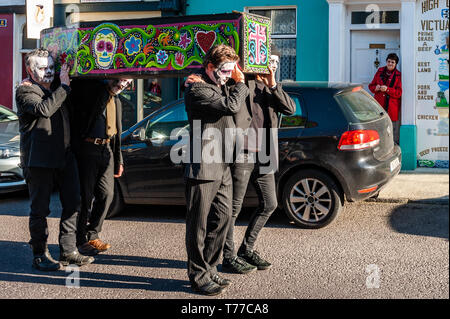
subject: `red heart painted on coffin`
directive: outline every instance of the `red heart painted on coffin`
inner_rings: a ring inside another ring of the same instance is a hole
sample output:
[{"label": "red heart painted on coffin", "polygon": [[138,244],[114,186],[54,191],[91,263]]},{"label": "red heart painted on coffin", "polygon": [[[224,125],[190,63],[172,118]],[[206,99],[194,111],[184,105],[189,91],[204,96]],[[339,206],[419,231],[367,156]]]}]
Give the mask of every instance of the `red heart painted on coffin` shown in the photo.
[{"label": "red heart painted on coffin", "polygon": [[216,33],[213,31],[206,32],[200,31],[198,31],[195,36],[196,41],[203,52],[204,53],[208,52],[208,51],[213,45],[216,39]]}]

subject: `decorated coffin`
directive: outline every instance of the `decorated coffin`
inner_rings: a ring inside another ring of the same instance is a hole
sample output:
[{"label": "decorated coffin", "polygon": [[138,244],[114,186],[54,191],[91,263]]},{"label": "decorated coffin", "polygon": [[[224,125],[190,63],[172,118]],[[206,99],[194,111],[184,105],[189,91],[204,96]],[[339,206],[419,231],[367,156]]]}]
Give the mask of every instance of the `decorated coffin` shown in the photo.
[{"label": "decorated coffin", "polygon": [[205,53],[215,44],[224,43],[234,48],[241,58],[241,66],[246,73],[268,73],[267,67],[270,54],[271,39],[270,41],[271,23],[269,18],[245,13],[234,12],[229,14],[156,18],[141,20],[122,20],[114,22],[81,23],[78,28],[52,28],[41,31],[41,45],[50,51],[56,60],[57,68],[64,62],[68,62],[71,67],[71,76],[93,76],[110,77],[119,75],[136,76],[176,76],[189,74],[201,68]]}]

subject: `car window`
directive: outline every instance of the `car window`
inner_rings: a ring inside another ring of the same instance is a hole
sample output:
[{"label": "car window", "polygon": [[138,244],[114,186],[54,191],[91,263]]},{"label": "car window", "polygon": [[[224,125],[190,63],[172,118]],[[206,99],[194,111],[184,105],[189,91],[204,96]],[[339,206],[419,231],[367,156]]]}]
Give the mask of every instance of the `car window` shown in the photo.
[{"label": "car window", "polygon": [[335,99],[344,111],[356,120],[360,122],[369,122],[380,118],[380,115],[384,113],[383,109],[373,97],[364,90],[356,88],[351,91],[348,91],[335,95]]},{"label": "car window", "polygon": [[296,110],[295,114],[289,116],[287,115],[282,115],[281,119],[281,123],[280,127],[282,128],[297,127],[304,127],[306,122],[306,114],[304,114],[304,110],[303,110],[299,96],[294,94],[290,94],[290,96],[294,101],[296,105]]},{"label": "car window", "polygon": [[18,120],[18,119],[17,115],[13,112],[8,110],[8,109],[1,107],[0,108],[0,122],[7,122],[11,121]]},{"label": "car window", "polygon": [[189,124],[187,115],[184,103],[180,103],[176,105],[165,110],[149,121],[145,130],[145,137],[148,139],[162,139],[170,137],[171,133],[177,135],[181,134],[188,129]]}]

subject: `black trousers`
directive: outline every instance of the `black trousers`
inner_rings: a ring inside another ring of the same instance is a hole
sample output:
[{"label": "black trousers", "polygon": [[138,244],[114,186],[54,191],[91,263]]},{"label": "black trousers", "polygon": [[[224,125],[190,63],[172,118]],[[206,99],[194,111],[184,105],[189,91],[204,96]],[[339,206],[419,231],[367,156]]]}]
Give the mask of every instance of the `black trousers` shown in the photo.
[{"label": "black trousers", "polygon": [[60,220],[59,239],[60,251],[65,254],[76,251],[76,232],[78,213],[80,210],[80,189],[77,166],[75,158],[71,151],[67,151],[65,158],[65,163],[63,168],[51,168],[27,167],[23,169],[24,174],[28,187],[31,203],[31,208],[29,220],[29,229],[31,237],[30,243],[33,248],[33,254],[38,255],[44,253],[49,232],[47,222],[47,217],[50,213],[49,207],[52,193],[56,186],[58,190],[62,208],[62,212]]},{"label": "black trousers", "polygon": [[249,181],[251,181],[256,191],[259,201],[259,206],[252,214],[242,242],[238,251],[244,252],[253,250],[258,235],[270,217],[277,207],[276,187],[274,174],[261,174],[259,171],[259,166],[252,163],[243,163],[235,163],[232,167],[233,189],[233,200],[232,204],[233,208],[232,216],[230,226],[227,232],[226,240],[224,245],[223,256],[224,259],[233,259],[236,255],[234,244],[234,228],[236,220],[241,210],[243,201],[246,193]]},{"label": "black trousers", "polygon": [[217,267],[223,247],[226,234],[231,219],[232,207],[232,181],[230,169],[228,167],[223,176],[223,180],[213,181],[203,181],[191,179],[186,179],[186,195],[187,205],[186,228],[186,245],[188,260],[188,276],[191,283],[196,284],[200,286],[209,282],[214,274],[217,273]]},{"label": "black trousers", "polygon": [[94,240],[99,238],[99,233],[101,232],[104,220],[108,211],[114,195],[114,164],[113,153],[109,144],[103,145],[97,145],[87,142],[83,142],[78,157],[78,162],[80,175],[81,193],[81,210],[78,224],[77,245],[81,245],[90,240]]}]

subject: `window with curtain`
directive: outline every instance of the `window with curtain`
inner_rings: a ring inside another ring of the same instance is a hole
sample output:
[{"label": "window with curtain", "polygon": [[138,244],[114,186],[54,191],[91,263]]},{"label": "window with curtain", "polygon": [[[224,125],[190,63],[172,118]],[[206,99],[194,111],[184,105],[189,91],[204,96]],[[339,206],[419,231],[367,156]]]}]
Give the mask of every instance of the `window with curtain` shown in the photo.
[{"label": "window with curtain", "polygon": [[280,58],[280,66],[276,76],[278,81],[289,79],[292,80],[296,80],[296,59],[297,29],[296,8],[253,8],[255,7],[247,9],[249,13],[257,14],[271,18],[272,24],[272,46],[271,50],[272,54],[278,55]]}]

